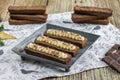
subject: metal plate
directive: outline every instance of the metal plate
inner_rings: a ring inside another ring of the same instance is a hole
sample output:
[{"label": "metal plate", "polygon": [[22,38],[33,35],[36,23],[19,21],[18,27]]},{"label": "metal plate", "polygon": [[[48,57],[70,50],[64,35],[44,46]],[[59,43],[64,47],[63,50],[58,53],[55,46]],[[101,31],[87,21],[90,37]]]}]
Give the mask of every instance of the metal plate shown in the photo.
[{"label": "metal plate", "polygon": [[[98,35],[93,34],[84,32],[71,29],[55,25],[51,24],[46,24],[44,25],[43,26],[43,27],[34,32],[34,33],[21,42],[12,49],[12,51],[13,51],[19,55],[23,57],[32,59],[45,63],[49,66],[53,66],[52,67],[54,66],[57,70],[58,68],[61,69],[66,69],[64,70],[69,71],[69,69],[80,56],[94,43],[100,36]],[[33,42],[34,42],[34,41],[38,36],[43,35],[46,30],[47,29],[56,29],[68,31],[80,34],[88,39],[88,41],[85,47],[81,49],[80,50],[78,54],[74,57],[73,57],[69,63],[67,64],[63,64],[53,61],[39,57],[31,55],[25,53],[24,48],[28,43]]]}]

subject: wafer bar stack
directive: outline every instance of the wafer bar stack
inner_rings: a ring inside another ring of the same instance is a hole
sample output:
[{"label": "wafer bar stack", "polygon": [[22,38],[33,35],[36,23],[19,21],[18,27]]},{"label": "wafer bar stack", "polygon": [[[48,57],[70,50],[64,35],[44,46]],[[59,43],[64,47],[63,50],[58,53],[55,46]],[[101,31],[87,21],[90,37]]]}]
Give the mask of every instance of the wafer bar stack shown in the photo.
[{"label": "wafer bar stack", "polygon": [[17,25],[18,23],[18,25],[25,24],[35,24],[44,23],[48,20],[47,19],[48,14],[46,14],[46,6],[9,6],[8,10],[10,14],[9,14],[10,16],[9,20],[9,24],[13,24]]},{"label": "wafer bar stack", "polygon": [[110,20],[110,18],[112,15],[113,11],[111,9],[107,8],[102,8],[94,7],[82,6],[78,6],[78,5],[74,7],[74,13],[72,15],[72,21],[76,23],[85,23],[96,24],[100,24],[105,25],[109,24]]}]

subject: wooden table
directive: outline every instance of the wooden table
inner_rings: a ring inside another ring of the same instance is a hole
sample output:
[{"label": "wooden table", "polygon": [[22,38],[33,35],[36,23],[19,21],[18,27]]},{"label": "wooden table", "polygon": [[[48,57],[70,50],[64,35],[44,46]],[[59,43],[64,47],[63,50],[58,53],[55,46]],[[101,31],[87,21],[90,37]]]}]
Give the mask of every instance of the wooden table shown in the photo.
[{"label": "wooden table", "polygon": [[[0,10],[0,13],[2,17],[2,21],[4,21],[8,20],[9,16],[9,14],[7,10],[8,6],[12,5],[23,6],[40,5],[46,5],[48,6],[48,10],[47,11],[49,14],[54,13],[58,13],[62,12],[71,11],[73,10],[73,6],[76,5],[92,6],[103,7],[107,7],[113,9],[114,13],[113,17],[111,19],[111,23],[115,25],[116,27],[120,28],[120,19],[119,21],[120,15],[120,0],[0,0],[0,6],[2,9],[0,9],[1,10],[3,11],[1,12]],[[118,73],[114,70],[109,67],[105,68],[95,69],[93,70],[87,71],[77,74],[72,75],[70,76],[55,78],[48,78],[43,80],[120,80],[120,73]]]}]

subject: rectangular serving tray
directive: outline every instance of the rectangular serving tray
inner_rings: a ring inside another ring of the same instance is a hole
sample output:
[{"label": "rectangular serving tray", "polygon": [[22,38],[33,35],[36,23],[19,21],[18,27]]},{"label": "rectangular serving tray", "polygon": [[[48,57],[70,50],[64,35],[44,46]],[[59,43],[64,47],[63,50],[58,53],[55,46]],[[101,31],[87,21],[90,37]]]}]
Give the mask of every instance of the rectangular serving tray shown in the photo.
[{"label": "rectangular serving tray", "polygon": [[[47,65],[48,66],[53,67],[58,70],[60,70],[69,71],[70,67],[74,64],[81,55],[84,54],[84,53],[97,39],[101,36],[89,33],[76,30],[75,30],[68,28],[67,28],[60,26],[52,24],[46,24],[44,25],[28,37],[13,48],[12,51],[13,51],[19,55],[20,55],[22,59],[28,58],[31,59],[42,62],[43,63]],[[78,54],[74,57],[73,57],[69,63],[68,64],[64,64],[50,60],[43,58],[35,56],[28,54],[25,53],[24,48],[28,43],[33,42],[34,42],[35,39],[39,36],[44,34],[44,32],[48,29],[56,29],[68,31],[80,34],[88,39],[88,41],[85,47],[81,49],[80,50]]]}]

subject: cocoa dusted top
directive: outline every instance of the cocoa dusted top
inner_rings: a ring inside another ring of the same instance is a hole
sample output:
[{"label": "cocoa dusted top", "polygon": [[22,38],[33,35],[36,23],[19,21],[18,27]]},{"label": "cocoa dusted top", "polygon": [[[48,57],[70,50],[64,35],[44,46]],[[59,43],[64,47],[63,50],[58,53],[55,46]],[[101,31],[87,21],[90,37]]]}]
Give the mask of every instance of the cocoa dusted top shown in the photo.
[{"label": "cocoa dusted top", "polygon": [[73,44],[62,41],[60,41],[56,39],[50,38],[46,36],[41,36],[37,38],[37,41],[40,42],[44,42],[44,43],[52,45],[66,50],[70,50],[71,51],[76,49],[78,47],[74,45]]},{"label": "cocoa dusted top", "polygon": [[27,45],[27,49],[28,48],[32,50],[39,51],[37,52],[45,53],[58,58],[64,59],[68,58],[69,55],[66,53],[53,49],[52,49],[48,47],[44,47],[34,43],[30,43]]},{"label": "cocoa dusted top", "polygon": [[79,34],[71,32],[69,32],[61,30],[52,29],[48,29],[46,33],[54,36],[62,37],[72,39],[78,41],[84,41],[85,38]]}]

